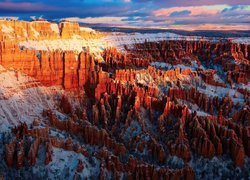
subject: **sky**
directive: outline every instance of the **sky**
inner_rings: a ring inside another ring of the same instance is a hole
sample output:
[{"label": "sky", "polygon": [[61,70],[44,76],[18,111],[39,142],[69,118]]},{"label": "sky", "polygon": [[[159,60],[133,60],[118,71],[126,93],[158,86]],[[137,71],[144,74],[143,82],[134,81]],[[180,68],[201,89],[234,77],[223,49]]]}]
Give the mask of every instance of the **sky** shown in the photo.
[{"label": "sky", "polygon": [[162,28],[192,30],[207,29],[230,30],[228,29],[250,30],[250,0],[42,0],[38,1],[30,0],[0,0],[0,17],[17,17],[20,19],[28,20],[35,17],[37,18],[41,17],[48,20],[65,20],[74,21],[91,24],[100,24],[106,26],[133,27]]}]

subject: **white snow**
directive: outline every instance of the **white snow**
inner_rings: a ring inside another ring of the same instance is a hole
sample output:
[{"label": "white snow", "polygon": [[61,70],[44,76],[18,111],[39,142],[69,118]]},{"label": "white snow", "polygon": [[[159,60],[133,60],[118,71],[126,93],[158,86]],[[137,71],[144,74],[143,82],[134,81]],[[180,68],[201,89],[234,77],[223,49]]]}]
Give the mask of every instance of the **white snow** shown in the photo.
[{"label": "white snow", "polygon": [[214,157],[211,159],[207,159],[202,157],[192,156],[191,160],[189,163],[194,170],[195,172],[195,177],[198,179],[207,179],[205,180],[212,179],[218,180],[221,179],[249,179],[250,170],[249,167],[250,163],[249,158],[245,158],[245,163],[243,167],[235,167],[233,162],[229,156],[228,155],[224,155],[222,156],[218,156]]},{"label": "white snow", "polygon": [[125,45],[132,45],[138,43],[143,43],[146,41],[151,42],[155,42],[170,39],[178,39],[180,36],[176,34],[170,33],[158,33],[146,34],[136,33],[126,34],[118,33],[114,33],[110,36],[107,36],[105,40],[107,41],[107,43],[114,47],[123,48],[122,46]]},{"label": "white snow", "polygon": [[80,175],[82,179],[88,179],[92,177],[90,176],[98,176],[100,163],[98,160],[94,159],[95,163],[95,167],[89,162],[88,158],[82,155],[83,154],[78,154],[72,151],[67,151],[63,149],[55,148],[53,148],[53,153],[52,162],[48,165],[49,173],[49,177],[54,177],[55,175],[56,174],[63,178],[67,177],[69,179],[73,179],[75,173],[77,168],[78,162],[79,159],[83,162],[84,166],[83,172],[82,172],[78,175]]},{"label": "white snow", "polygon": [[80,31],[88,32],[90,33],[93,32],[91,33],[97,32],[93,29],[88,27],[80,27]]},{"label": "white snow", "polygon": [[208,95],[209,96],[215,97],[213,96],[223,97],[227,95],[229,95],[232,99],[235,104],[239,102],[241,104],[245,103],[244,102],[244,96],[239,92],[235,89],[233,89],[226,87],[226,88],[218,86],[214,86],[207,84],[206,83],[206,88],[202,88],[198,87],[198,90],[203,93]]},{"label": "white snow", "polygon": [[215,74],[214,77],[214,79],[216,82],[223,83],[225,82],[217,75],[219,74]]},{"label": "white snow", "polygon": [[40,34],[39,35],[39,31],[38,33],[31,25],[31,30],[33,33],[35,38],[38,38]]},{"label": "white snow", "polygon": [[244,85],[246,84],[239,84],[238,87],[242,89],[246,89],[250,91],[250,82],[247,83],[249,84]]},{"label": "white snow", "polygon": [[147,73],[140,73],[136,74],[136,82],[145,86],[148,86],[150,83],[151,85],[154,84],[154,81],[151,75]]},{"label": "white snow", "polygon": [[49,40],[35,41],[31,40],[20,42],[19,45],[28,49],[32,49],[50,51],[57,50],[68,51],[66,50],[74,51],[79,53],[79,52],[83,51],[83,48],[89,48],[90,50],[90,52],[99,54],[103,51],[104,47],[103,42],[97,39],[88,40],[82,39],[79,38],[79,37],[75,37],[71,39],[67,39]]},{"label": "white snow", "polygon": [[24,37],[28,37],[28,34],[26,30],[24,28],[23,31]]},{"label": "white snow", "polygon": [[241,44],[250,44],[250,37],[240,37],[242,38],[237,38],[233,39],[233,42]]},{"label": "white snow", "polygon": [[14,31],[15,30],[11,27],[5,26],[7,25],[2,24],[2,28],[1,26],[2,30],[2,32],[7,33],[13,33]]},{"label": "white snow", "polygon": [[211,115],[205,112],[201,109],[200,108],[197,104],[194,104],[188,101],[180,99],[176,100],[181,104],[183,105],[187,105],[190,109],[192,112],[196,111],[198,116],[209,116]]},{"label": "white snow", "polygon": [[18,81],[14,71],[4,69],[1,65],[0,67],[0,85],[1,83],[0,90],[0,132],[8,131],[9,128],[17,125],[22,122],[25,122],[29,124],[33,122],[34,118],[41,118],[41,113],[45,108],[49,108],[54,109],[55,105],[54,104],[53,97],[54,91],[59,91],[57,88],[53,87],[48,88],[43,86],[33,78],[23,75],[19,73]]},{"label": "white snow", "polygon": [[153,61],[150,65],[159,69],[177,69],[175,68],[187,69],[196,70],[197,68],[204,69],[205,69],[201,64],[199,67],[196,61],[192,61],[192,65],[189,65],[191,66],[181,64],[173,65],[168,63],[156,61],[154,63]]},{"label": "white snow", "polygon": [[59,34],[60,33],[58,24],[54,23],[53,22],[50,26],[52,30],[53,32],[54,30],[54,32]]}]

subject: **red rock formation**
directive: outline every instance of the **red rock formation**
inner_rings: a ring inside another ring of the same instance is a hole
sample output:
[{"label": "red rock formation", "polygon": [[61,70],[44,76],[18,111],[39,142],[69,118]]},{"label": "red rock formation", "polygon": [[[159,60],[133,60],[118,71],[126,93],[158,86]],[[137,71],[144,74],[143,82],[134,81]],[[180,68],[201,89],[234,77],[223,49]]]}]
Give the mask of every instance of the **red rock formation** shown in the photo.
[{"label": "red rock formation", "polygon": [[136,97],[135,100],[135,106],[134,106],[136,111],[139,111],[140,109],[140,105],[141,107],[140,102],[140,101],[139,97]]},{"label": "red rock formation", "polygon": [[10,143],[5,145],[5,157],[7,165],[9,168],[13,167],[14,161],[14,155],[16,144],[16,143],[17,142],[13,141]]},{"label": "red rock formation", "polygon": [[[88,125],[84,125],[83,127],[80,127],[72,121],[72,126],[76,126],[77,130],[78,131],[73,131],[69,129],[67,125],[69,121],[63,122],[61,122],[49,111],[44,113],[45,116],[47,114],[52,125],[62,130],[68,131],[74,134],[80,133],[81,132],[84,139],[86,143],[93,145],[102,145],[114,150],[116,155],[117,154],[123,155],[126,153],[126,149],[123,144],[117,143],[111,138],[109,136],[105,129],[99,130],[92,126]],[[73,148],[72,140],[68,139],[66,142],[65,147],[66,150],[72,150]],[[62,143],[59,142],[55,139],[52,140],[52,145],[58,147],[62,147]]]},{"label": "red rock formation", "polygon": [[[249,45],[241,45],[233,43],[229,41],[213,43],[214,42],[204,41],[163,41],[158,43],[152,42],[147,42],[140,44],[136,44],[132,49],[126,48],[129,52],[129,59],[143,58],[145,62],[157,61],[161,61],[166,62],[172,64],[185,64],[190,65],[191,63],[190,59],[196,59],[198,65],[200,64],[199,60],[203,61],[207,61],[211,60],[211,56],[216,54],[215,63],[221,63],[227,72],[233,71],[232,77],[228,79],[233,79],[238,83],[247,83],[250,76],[249,69],[250,65],[247,59],[249,59]],[[202,76],[207,83],[220,86],[225,87],[225,84],[214,81],[211,73],[202,72]],[[233,62],[229,64],[228,59],[234,59],[234,61],[243,63],[245,65],[240,66]],[[185,57],[193,56],[190,58],[185,58]],[[146,67],[147,63],[143,66]]]},{"label": "red rock formation", "polygon": [[45,165],[48,165],[52,160],[52,152],[53,154],[52,150],[52,146],[51,142],[50,142],[46,144],[46,150],[45,161]]},{"label": "red rock formation", "polygon": [[[6,39],[7,41],[11,37],[15,38],[16,40],[20,40],[33,39],[41,40],[48,39],[55,39],[59,38],[60,34],[51,29],[51,23],[47,21],[43,20],[37,20],[30,22],[20,21],[13,20],[9,21],[1,21],[0,23],[0,27],[3,26],[7,27],[12,30],[14,31],[10,32],[6,32],[0,31],[0,40],[2,39]],[[59,28],[58,31],[59,33]]]},{"label": "red rock formation", "polygon": [[22,142],[17,143],[17,168],[22,168],[24,165],[24,159],[25,155],[24,148],[24,141],[20,141]]},{"label": "red rock formation", "polygon": [[165,167],[156,167],[152,165],[150,165],[144,162],[139,161],[139,160],[132,157],[131,156],[126,164],[121,163],[117,157],[111,154],[107,151],[103,149],[102,150],[98,152],[97,157],[103,160],[101,164],[101,169],[106,169],[114,173],[117,172],[117,173],[126,172],[128,173],[128,179],[134,178],[138,179],[151,178],[158,178],[156,179],[162,178],[166,179],[167,178],[171,179],[174,178],[181,178],[194,179],[194,173],[191,167],[187,166],[186,166],[182,169],[173,170]]},{"label": "red rock formation", "polygon": [[215,76],[216,72],[215,70],[208,70],[204,71],[198,71],[198,74],[201,75],[202,78],[205,83],[215,86],[227,87],[227,85],[223,83],[219,82],[214,79],[214,74]]},{"label": "red rock formation", "polygon": [[[195,117],[189,124],[189,128],[191,128],[193,140],[192,141],[194,150],[206,157],[211,158],[215,153],[220,155],[220,154],[229,152],[233,160],[237,166],[241,166],[244,164],[244,160],[245,154],[244,147],[241,140],[237,135],[235,132],[238,132],[236,128],[238,126],[232,126],[232,123],[229,121],[224,120],[224,125],[220,124],[217,124],[216,119],[216,118],[209,120],[209,118],[203,118],[199,117],[199,118]],[[226,126],[229,122],[231,125],[228,125],[228,129]],[[234,130],[229,128],[235,128]]]},{"label": "red rock formation", "polygon": [[206,112],[212,112],[210,113],[214,114],[214,108],[219,109],[221,109],[221,115],[228,116],[229,113],[231,112],[234,105],[231,97],[227,96],[224,97],[219,99],[219,97],[209,97],[205,94],[201,93],[195,89],[194,88],[190,89],[184,89],[170,88],[168,94],[168,95],[170,98],[170,100],[174,100],[176,98],[184,100],[189,101],[196,104],[202,109]]},{"label": "red rock formation", "polygon": [[34,166],[36,162],[37,154],[39,149],[40,141],[38,137],[31,146],[28,154],[28,161],[30,166]]},{"label": "red rock formation", "polygon": [[27,134],[34,137],[39,137],[48,138],[49,134],[49,128],[47,127],[45,128],[35,128],[28,130],[26,134]]},{"label": "red rock formation", "polygon": [[[49,86],[54,85],[60,85],[67,89],[71,89],[82,88],[87,82],[87,81],[92,79],[93,73],[95,73],[94,64],[94,58],[87,52],[83,52],[79,55],[74,52],[70,51],[63,52],[55,51],[50,52],[42,51],[38,52],[34,50],[20,50],[16,45],[12,45],[7,46],[5,41],[4,44],[0,44],[1,54],[1,64],[6,68],[12,68],[28,75],[36,78],[40,81],[45,85]],[[91,83],[95,83],[93,80]]]},{"label": "red rock formation", "polygon": [[244,139],[245,150],[248,156],[250,157],[250,127],[249,126],[245,128],[244,131],[244,136],[243,141]]},{"label": "red rock formation", "polygon": [[84,165],[82,161],[80,159],[78,162],[77,168],[77,172],[80,173],[83,171],[84,167]]},{"label": "red rock formation", "polygon": [[71,38],[74,35],[79,35],[80,31],[80,27],[78,23],[67,22],[65,21],[66,22],[61,22],[59,25],[61,32],[61,34],[62,38],[67,39],[67,38]]},{"label": "red rock formation", "polygon": [[71,114],[72,112],[72,107],[68,99],[65,95],[62,95],[62,98],[60,104],[61,109],[62,107],[63,112],[67,114]]},{"label": "red rock formation", "polygon": [[93,110],[93,123],[94,125],[98,125],[99,123],[99,111],[96,105],[94,105],[93,108],[92,112]]},{"label": "red rock formation", "polygon": [[72,151],[73,149],[73,142],[71,138],[68,138],[65,143],[65,149],[69,151]]}]

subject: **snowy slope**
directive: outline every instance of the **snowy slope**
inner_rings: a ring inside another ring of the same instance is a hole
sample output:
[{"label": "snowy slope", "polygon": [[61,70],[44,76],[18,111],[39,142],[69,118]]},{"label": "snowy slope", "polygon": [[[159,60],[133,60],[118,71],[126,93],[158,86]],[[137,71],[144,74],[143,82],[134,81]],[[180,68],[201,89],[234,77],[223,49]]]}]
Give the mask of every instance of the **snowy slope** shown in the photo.
[{"label": "snowy slope", "polygon": [[59,174],[62,179],[66,178],[73,179],[74,177],[74,172],[77,168],[78,162],[79,159],[83,162],[84,166],[83,172],[79,173],[80,177],[84,179],[86,179],[92,177],[99,174],[99,170],[100,162],[93,158],[94,164],[90,164],[89,159],[81,154],[76,153],[72,151],[66,151],[62,149],[57,148],[53,148],[53,158],[52,162],[48,165],[49,173],[49,177],[54,177],[54,174]]},{"label": "snowy slope", "polygon": [[45,108],[54,108],[54,102],[52,96],[57,89],[55,87],[47,88],[49,87],[44,87],[38,82],[34,79],[30,77],[23,75],[19,74],[18,80],[14,71],[4,69],[1,65],[0,67],[0,85],[1,83],[0,90],[0,132],[6,131],[10,127],[17,125],[21,122],[32,123],[35,118],[40,118],[42,110]]},{"label": "snowy slope", "polygon": [[124,45],[130,46],[137,43],[144,43],[145,41],[152,42],[156,42],[166,40],[179,40],[183,39],[192,40],[197,40],[197,37],[188,37],[182,36],[172,33],[161,33],[147,34],[133,33],[129,34],[121,33],[112,33],[108,35],[98,39],[84,39],[80,37],[76,36],[70,39],[45,40],[38,41],[34,40],[30,40],[24,41],[19,43],[19,46],[24,47],[29,49],[44,50],[70,50],[78,52],[80,52],[84,49],[82,48],[85,47],[89,48],[92,53],[96,53],[97,54],[103,51],[103,49],[104,49],[108,47],[114,47],[122,51],[124,50]]}]

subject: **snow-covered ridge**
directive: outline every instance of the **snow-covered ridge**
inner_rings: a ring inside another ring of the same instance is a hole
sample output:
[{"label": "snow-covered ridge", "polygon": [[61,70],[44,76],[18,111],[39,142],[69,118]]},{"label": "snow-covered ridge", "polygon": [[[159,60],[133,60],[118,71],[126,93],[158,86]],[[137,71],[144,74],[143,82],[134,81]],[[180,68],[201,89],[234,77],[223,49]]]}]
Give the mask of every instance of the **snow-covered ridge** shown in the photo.
[{"label": "snow-covered ridge", "polygon": [[182,36],[172,33],[164,33],[146,34],[134,33],[130,34],[118,33],[113,33],[98,39],[92,39],[82,38],[79,36],[75,36],[70,39],[43,40],[40,41],[32,40],[23,41],[19,43],[19,46],[24,47],[28,49],[43,50],[49,51],[58,50],[64,50],[62,51],[70,50],[80,52],[85,48],[89,48],[92,53],[98,53],[102,52],[104,48],[110,47],[114,47],[121,51],[124,51],[124,45],[131,46],[138,43],[144,43],[145,41],[152,42],[156,42],[166,40],[197,40],[197,37],[186,37]]},{"label": "snow-covered ridge", "polygon": [[39,41],[31,40],[20,42],[19,45],[20,47],[24,47],[28,49],[42,50],[49,51],[59,50],[66,51],[73,51],[80,52],[84,49],[82,48],[89,48],[92,53],[100,53],[104,48],[108,46],[106,43],[97,39],[85,40],[87,39],[81,39],[80,37],[76,36],[70,39],[65,39],[49,40],[45,40]]},{"label": "snow-covered ridge", "polygon": [[166,40],[175,40],[183,38],[185,38],[181,36],[173,33],[150,33],[146,34],[136,33],[127,34],[119,33],[113,33],[113,34],[108,36],[103,39],[109,46],[114,47],[115,47],[120,50],[124,50],[124,45],[131,46],[134,44],[143,43],[146,41],[149,42],[156,42]]},{"label": "snow-covered ridge", "polygon": [[[41,50],[51,51],[56,50],[64,50],[62,51],[70,50],[80,52],[85,48],[89,48],[89,50],[93,53],[99,54],[104,49],[108,47],[114,47],[121,51],[124,51],[124,45],[127,45],[129,47],[133,46],[134,44],[148,42],[156,42],[166,40],[185,40],[192,41],[201,40],[208,41],[206,40],[213,41],[217,41],[220,39],[210,39],[194,36],[182,36],[177,34],[171,33],[151,33],[146,34],[136,33],[127,34],[123,33],[112,33],[101,38],[91,39],[86,38],[82,38],[79,36],[75,36],[70,39],[43,40],[39,41],[30,40],[24,41],[19,43],[20,46],[30,49]],[[240,38],[232,40],[238,43],[250,43],[250,38],[238,39]],[[80,28],[88,32],[93,32],[93,30],[89,28]],[[55,29],[55,27],[52,28]]]}]

